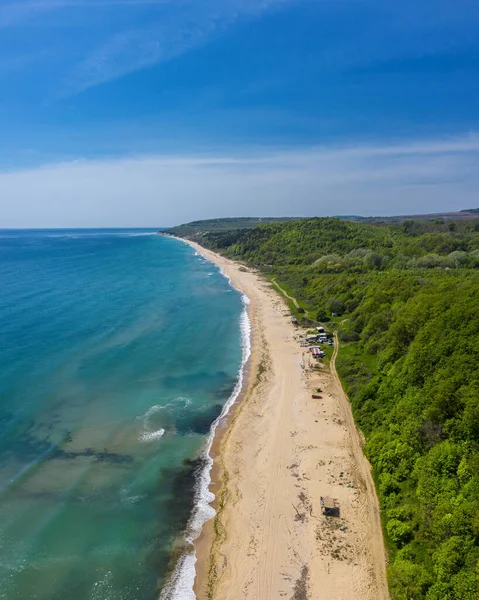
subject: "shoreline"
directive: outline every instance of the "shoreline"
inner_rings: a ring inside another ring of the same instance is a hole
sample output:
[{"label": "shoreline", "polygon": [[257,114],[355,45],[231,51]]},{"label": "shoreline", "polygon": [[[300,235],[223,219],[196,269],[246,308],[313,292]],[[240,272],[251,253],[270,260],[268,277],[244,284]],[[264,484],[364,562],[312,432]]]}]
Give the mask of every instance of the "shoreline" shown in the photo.
[{"label": "shoreline", "polygon": [[[210,448],[212,462],[209,490],[216,496],[211,506],[217,514],[203,525],[200,535],[194,540],[195,564],[194,598],[201,600],[269,599],[286,597],[303,600],[321,598],[333,600],[388,600],[385,572],[386,560],[377,499],[368,463],[363,454],[349,404],[332,363],[331,369],[309,370],[309,353],[298,346],[299,330],[291,323],[290,312],[281,297],[255,272],[187,240],[178,237],[206,259],[215,264],[238,290],[249,298],[251,355],[244,368],[242,389],[217,427]],[[340,519],[325,518],[318,507],[321,494],[336,498],[341,508]],[[321,400],[313,399],[311,392],[322,389]]]},{"label": "shoreline", "polygon": [[219,421],[215,430],[209,453],[212,460],[209,489],[215,498],[209,504],[216,514],[204,523],[198,536],[193,542],[196,560],[195,565],[195,579],[193,587],[195,598],[199,600],[209,598],[205,591],[208,586],[209,566],[211,550],[215,537],[215,520],[221,512],[221,496],[227,471],[222,460],[221,448],[224,439],[228,434],[236,416],[241,409],[256,375],[258,359],[256,345],[254,341],[256,332],[254,316],[255,305],[238,283],[229,269],[224,270],[225,264],[219,261],[220,256],[204,248],[199,244],[183,238],[175,238],[189,245],[200,255],[218,268],[223,276],[229,280],[230,285],[248,300],[246,307],[250,330],[249,345],[249,356],[242,368],[242,384],[238,395],[225,414]]},{"label": "shoreline", "polygon": [[199,456],[206,462],[199,474],[196,484],[196,502],[189,519],[184,539],[179,541],[179,547],[184,546],[185,549],[177,561],[166,584],[161,591],[159,600],[196,600],[199,596],[197,592],[198,572],[202,573],[207,559],[204,547],[209,541],[208,531],[212,527],[218,506],[218,494],[213,492],[211,488],[219,485],[221,469],[219,462],[221,440],[228,430],[232,418],[241,404],[249,383],[253,351],[251,317],[251,303],[249,298],[215,260],[205,255],[207,251],[197,244],[186,239],[173,237],[179,241],[187,244],[206,260],[219,269],[221,275],[227,279],[230,286],[241,294],[244,307],[240,317],[240,323],[243,355],[236,385],[231,395],[226,402],[220,415],[213,423],[205,446]]}]

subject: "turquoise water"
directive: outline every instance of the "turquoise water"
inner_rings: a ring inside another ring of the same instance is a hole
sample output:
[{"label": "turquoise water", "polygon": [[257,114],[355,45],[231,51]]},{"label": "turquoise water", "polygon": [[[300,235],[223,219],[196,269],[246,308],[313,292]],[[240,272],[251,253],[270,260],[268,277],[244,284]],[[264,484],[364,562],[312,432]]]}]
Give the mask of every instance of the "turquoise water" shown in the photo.
[{"label": "turquoise water", "polygon": [[178,538],[182,539],[195,502],[199,501],[198,480],[205,462],[202,454],[211,426],[234,391],[244,354],[240,326],[244,302],[215,267],[182,242],[141,231],[4,231],[0,233],[0,459],[0,599],[77,600],[146,600],[158,598],[171,565],[171,550]]}]

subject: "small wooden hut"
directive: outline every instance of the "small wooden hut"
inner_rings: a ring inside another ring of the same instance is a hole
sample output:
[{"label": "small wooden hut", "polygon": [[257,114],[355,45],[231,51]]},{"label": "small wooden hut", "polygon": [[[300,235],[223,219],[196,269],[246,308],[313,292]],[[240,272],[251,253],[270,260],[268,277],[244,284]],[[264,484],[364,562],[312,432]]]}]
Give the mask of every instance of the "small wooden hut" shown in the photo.
[{"label": "small wooden hut", "polygon": [[339,508],[336,504],[335,500],[333,498],[325,496],[321,496],[320,499],[321,510],[323,515],[328,516],[339,516]]}]

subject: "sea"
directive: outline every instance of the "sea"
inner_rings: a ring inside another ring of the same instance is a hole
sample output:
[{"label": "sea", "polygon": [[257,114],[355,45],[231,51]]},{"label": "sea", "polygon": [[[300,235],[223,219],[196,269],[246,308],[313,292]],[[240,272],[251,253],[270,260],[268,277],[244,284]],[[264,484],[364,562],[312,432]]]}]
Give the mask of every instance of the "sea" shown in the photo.
[{"label": "sea", "polygon": [[211,465],[210,448],[215,429],[239,394],[249,349],[248,299],[238,292],[220,270],[180,240],[158,235],[156,230],[2,230],[0,234],[0,594],[1,600],[192,600],[195,557],[192,542],[198,535],[204,522],[214,514],[208,503],[214,498],[208,490]]}]

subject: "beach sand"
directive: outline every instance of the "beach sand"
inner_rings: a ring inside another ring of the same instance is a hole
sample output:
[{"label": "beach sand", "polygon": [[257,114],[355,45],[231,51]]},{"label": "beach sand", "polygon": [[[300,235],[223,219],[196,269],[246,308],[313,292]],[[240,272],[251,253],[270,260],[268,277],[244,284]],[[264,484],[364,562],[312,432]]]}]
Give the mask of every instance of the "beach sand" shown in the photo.
[{"label": "beach sand", "polygon": [[[198,558],[195,590],[198,600],[271,600],[275,599],[380,600],[388,598],[385,574],[386,562],[378,505],[369,465],[362,452],[361,436],[355,428],[350,406],[337,377],[334,359],[320,370],[309,369],[309,351],[300,347],[297,337],[303,332],[292,324],[290,313],[282,299],[260,275],[193,243],[198,252],[222,268],[236,287],[249,297],[252,329],[252,351],[247,386],[213,448],[215,464],[211,489],[216,495],[217,518],[207,523],[196,545]],[[340,509],[340,517],[326,517],[321,514],[320,495],[335,498]],[[321,400],[311,397],[321,387]]]}]

